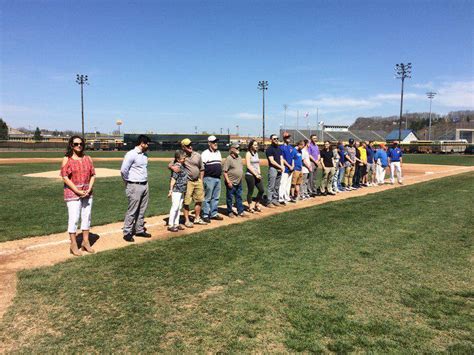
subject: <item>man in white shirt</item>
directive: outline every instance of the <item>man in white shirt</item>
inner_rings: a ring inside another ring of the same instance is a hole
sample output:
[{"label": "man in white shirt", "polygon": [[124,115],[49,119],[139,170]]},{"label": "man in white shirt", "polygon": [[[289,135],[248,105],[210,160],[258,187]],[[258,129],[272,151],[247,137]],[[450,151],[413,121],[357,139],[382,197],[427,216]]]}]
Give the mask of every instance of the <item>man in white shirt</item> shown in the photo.
[{"label": "man in white shirt", "polygon": [[223,217],[218,214],[218,205],[220,196],[221,188],[222,160],[221,152],[218,149],[218,140],[214,135],[208,136],[208,146],[210,147],[201,153],[201,157],[204,167],[204,176],[203,180],[205,196],[204,197],[204,201],[202,209],[202,217],[205,222],[210,223],[211,219],[218,220],[223,220]]},{"label": "man in white shirt", "polygon": [[128,208],[125,217],[123,231],[123,239],[128,242],[134,242],[133,235],[147,238],[151,238],[151,234],[147,233],[144,227],[144,218],[148,203],[149,195],[149,190],[147,178],[147,169],[148,159],[147,152],[150,139],[144,135],[138,136],[135,148],[126,153],[121,168],[121,175],[126,187],[126,195],[128,199]]}]

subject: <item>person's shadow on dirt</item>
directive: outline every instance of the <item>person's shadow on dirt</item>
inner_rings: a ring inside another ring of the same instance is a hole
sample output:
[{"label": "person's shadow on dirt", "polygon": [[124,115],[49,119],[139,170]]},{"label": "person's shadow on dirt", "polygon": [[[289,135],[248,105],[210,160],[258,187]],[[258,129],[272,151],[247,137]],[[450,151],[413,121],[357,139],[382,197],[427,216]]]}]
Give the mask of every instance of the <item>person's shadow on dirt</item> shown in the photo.
[{"label": "person's shadow on dirt", "polygon": [[[89,235],[89,241],[91,246],[93,246],[100,238],[101,237],[97,234],[91,233]],[[81,233],[77,235],[76,239],[78,247],[79,248],[81,248],[83,237],[82,233]]]}]

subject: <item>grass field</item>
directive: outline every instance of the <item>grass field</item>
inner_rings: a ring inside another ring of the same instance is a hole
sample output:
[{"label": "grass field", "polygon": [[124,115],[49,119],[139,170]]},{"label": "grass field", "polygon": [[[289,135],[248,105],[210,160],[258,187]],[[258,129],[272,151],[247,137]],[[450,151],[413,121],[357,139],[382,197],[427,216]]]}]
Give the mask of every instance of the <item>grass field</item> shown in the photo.
[{"label": "grass field", "polygon": [[[0,206],[0,242],[38,235],[44,235],[67,230],[67,210],[63,198],[63,183],[59,180],[28,177],[23,177],[24,174],[48,171],[58,169],[58,164],[32,164],[0,165]],[[92,218],[93,225],[99,225],[123,220],[127,205],[123,182],[119,176],[109,178],[100,178],[96,180]],[[166,162],[151,162],[148,168],[150,191],[150,201],[147,211],[147,216],[168,214],[171,204],[167,196],[169,188],[169,173]],[[120,162],[96,162],[94,167],[120,169]],[[225,189],[222,185],[221,194],[221,204],[225,204]],[[262,166],[265,182],[267,169]],[[247,189],[244,181],[244,199]]]},{"label": "grass field", "polygon": [[73,260],[51,267],[19,273],[18,295],[0,327],[0,343],[17,352],[126,352],[340,352],[360,351],[381,352],[437,352],[474,353],[472,304],[474,300],[471,263],[473,235],[472,204],[472,173],[461,175],[348,200],[339,201],[180,238],[144,244]]},{"label": "grass field", "polygon": [[[65,231],[67,221],[67,212],[65,204],[62,198],[62,183],[58,180],[40,178],[24,177],[23,174],[57,170],[59,165],[55,163],[46,163],[42,164],[32,164],[0,165],[0,221],[0,242],[32,236],[48,234]],[[99,225],[123,220],[127,204],[122,181],[119,177],[97,179],[95,190],[93,213],[93,225]],[[146,216],[165,214],[169,213],[170,203],[167,197],[169,179],[169,173],[164,162],[150,162],[149,167],[149,176],[151,197]],[[418,159],[417,163],[472,165],[474,157],[454,156],[422,155],[424,156],[407,156],[406,161],[415,158],[421,157],[425,160]],[[120,161],[115,162],[96,162],[94,166],[116,169],[120,169]],[[221,204],[225,204],[225,187],[221,192]],[[267,169],[262,167],[265,183]],[[246,195],[246,184],[244,183],[244,199]]]}]

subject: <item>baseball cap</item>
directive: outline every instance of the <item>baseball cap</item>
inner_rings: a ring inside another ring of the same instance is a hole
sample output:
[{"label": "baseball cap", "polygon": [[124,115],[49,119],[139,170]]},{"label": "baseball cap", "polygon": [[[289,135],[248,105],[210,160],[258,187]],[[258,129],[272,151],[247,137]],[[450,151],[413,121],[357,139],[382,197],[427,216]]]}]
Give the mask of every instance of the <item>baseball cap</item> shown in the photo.
[{"label": "baseball cap", "polygon": [[231,146],[231,148],[240,149],[240,143],[233,143]]},{"label": "baseball cap", "polygon": [[283,134],[283,138],[287,138],[291,137],[291,134],[287,132],[284,132]]},{"label": "baseball cap", "polygon": [[354,139],[352,138],[349,139],[349,144],[353,144],[354,143]]},{"label": "baseball cap", "polygon": [[216,142],[220,140],[216,137],[216,136],[212,135],[208,137],[208,142]]},{"label": "baseball cap", "polygon": [[186,138],[181,141],[181,145],[186,146],[187,146],[191,145],[192,141],[188,138]]}]

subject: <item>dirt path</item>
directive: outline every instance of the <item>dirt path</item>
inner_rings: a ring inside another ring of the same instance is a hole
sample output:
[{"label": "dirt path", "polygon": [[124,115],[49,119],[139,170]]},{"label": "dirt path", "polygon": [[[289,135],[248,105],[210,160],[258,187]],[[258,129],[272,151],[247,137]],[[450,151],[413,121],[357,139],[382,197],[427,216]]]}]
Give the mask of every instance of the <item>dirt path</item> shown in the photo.
[{"label": "dirt path", "polygon": [[[6,242],[0,244],[0,319],[12,303],[16,290],[16,273],[21,270],[52,265],[74,257],[69,254],[67,232]],[[238,218],[230,219],[225,217],[223,221],[214,221],[208,226],[199,226],[176,233],[166,231],[165,220],[166,216],[155,216],[146,219],[148,231],[153,235],[151,239],[135,238],[135,244],[140,244],[152,240],[162,240],[174,237],[178,237],[227,225],[240,223],[269,216],[280,213],[334,201],[376,193],[395,188],[402,187],[397,184],[393,185],[387,184],[382,186],[359,189],[354,191],[341,193],[335,196],[319,197],[303,201],[283,207],[263,208],[263,212],[244,218]],[[467,172],[474,171],[474,167],[466,167],[416,164],[404,164],[404,186]],[[131,245],[122,239],[122,222],[93,227],[91,233],[100,236],[94,245],[94,249],[98,252],[125,247]]]}]

